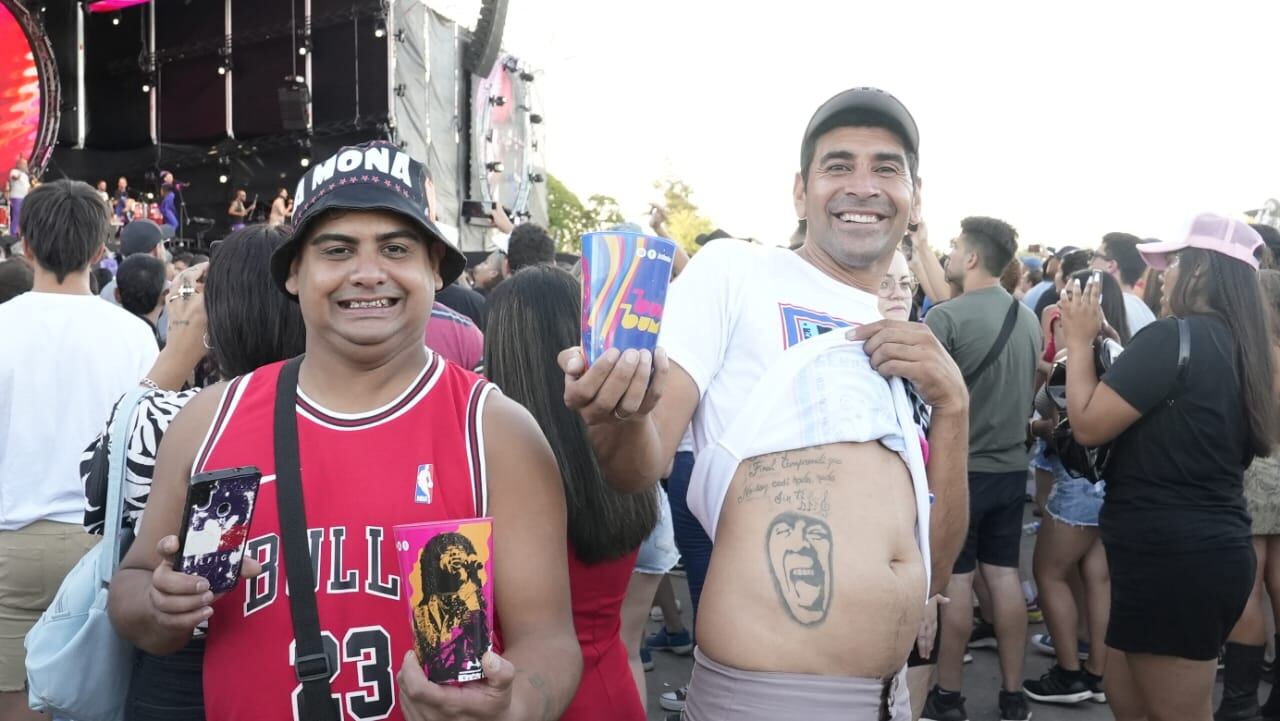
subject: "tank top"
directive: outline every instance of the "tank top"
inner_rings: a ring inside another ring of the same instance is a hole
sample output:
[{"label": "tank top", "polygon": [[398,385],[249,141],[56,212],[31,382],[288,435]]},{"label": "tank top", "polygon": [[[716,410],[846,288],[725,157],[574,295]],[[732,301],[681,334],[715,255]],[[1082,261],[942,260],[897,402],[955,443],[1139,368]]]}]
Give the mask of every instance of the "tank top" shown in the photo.
[{"label": "tank top", "polygon": [[[395,676],[414,641],[394,548],[393,525],[476,517],[487,507],[482,420],[484,402],[493,385],[428,351],[428,362],[409,388],[387,405],[363,414],[342,414],[324,409],[299,390],[297,407],[299,456],[322,639],[335,670],[330,682],[341,720],[403,719]],[[263,574],[238,586],[214,603],[204,664],[205,708],[209,721],[301,720],[297,706],[302,691],[293,667],[294,643],[277,506],[273,437],[274,398],[281,362],[235,379],[228,385],[192,472],[256,465],[263,475],[246,551],[263,564]]]},{"label": "tank top", "polygon": [[570,543],[569,550],[569,574],[574,626],[583,657],[582,678],[575,696],[559,721],[645,721],[646,715],[630,666],[626,648],[620,635],[621,610],[631,579],[639,548],[634,549],[622,557],[590,565],[583,563]]}]

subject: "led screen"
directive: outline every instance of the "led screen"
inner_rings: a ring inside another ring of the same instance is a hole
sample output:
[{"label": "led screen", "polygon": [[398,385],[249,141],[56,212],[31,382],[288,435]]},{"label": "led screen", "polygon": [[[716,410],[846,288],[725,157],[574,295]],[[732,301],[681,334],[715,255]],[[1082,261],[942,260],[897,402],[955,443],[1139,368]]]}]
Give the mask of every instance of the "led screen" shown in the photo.
[{"label": "led screen", "polygon": [[0,104],[0,170],[7,171],[18,157],[32,158],[39,132],[41,116],[41,91],[36,63],[31,45],[18,21],[7,7],[0,5],[0,96],[3,100]]}]

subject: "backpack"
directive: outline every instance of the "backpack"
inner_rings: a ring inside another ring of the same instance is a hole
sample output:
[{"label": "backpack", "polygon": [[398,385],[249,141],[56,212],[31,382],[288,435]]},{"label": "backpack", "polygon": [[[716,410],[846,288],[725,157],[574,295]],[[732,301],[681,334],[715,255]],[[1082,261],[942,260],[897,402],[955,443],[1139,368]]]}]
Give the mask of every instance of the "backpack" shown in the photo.
[{"label": "backpack", "polygon": [[[1110,459],[1114,440],[1095,447],[1084,446],[1075,439],[1066,410],[1065,387],[1066,370],[1064,362],[1055,363],[1048,383],[1050,395],[1063,417],[1052,432],[1052,443],[1064,467],[1072,477],[1088,479],[1092,484],[1104,480],[1104,473]],[[1177,382],[1185,385],[1185,377],[1189,363],[1190,345],[1190,331],[1185,319],[1178,319],[1179,348],[1177,362]],[[1113,341],[1095,344],[1094,359],[1096,369],[1099,379],[1109,369],[1118,354],[1107,348]]]},{"label": "backpack", "polygon": [[121,557],[125,532],[119,527],[122,514],[129,430],[139,402],[149,389],[140,386],[126,395],[103,445],[109,445],[109,464],[103,539],[79,561],[63,581],[52,602],[25,638],[27,679],[30,708],[58,717],[74,718],[78,721],[122,721],[136,649],[116,632],[107,615],[108,586]]}]

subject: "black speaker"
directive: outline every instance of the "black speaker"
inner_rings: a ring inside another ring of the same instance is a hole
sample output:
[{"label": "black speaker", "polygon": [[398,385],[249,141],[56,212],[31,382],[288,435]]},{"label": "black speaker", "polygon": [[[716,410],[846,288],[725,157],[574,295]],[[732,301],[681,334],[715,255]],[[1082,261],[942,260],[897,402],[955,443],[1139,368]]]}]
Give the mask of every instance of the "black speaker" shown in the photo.
[{"label": "black speaker", "polygon": [[489,75],[500,52],[508,0],[484,0],[471,38],[464,51],[463,63],[465,68],[479,77],[485,77]]},{"label": "black speaker", "polygon": [[283,129],[287,131],[299,131],[308,129],[308,106],[310,102],[310,95],[308,87],[302,83],[291,83],[277,90]]}]

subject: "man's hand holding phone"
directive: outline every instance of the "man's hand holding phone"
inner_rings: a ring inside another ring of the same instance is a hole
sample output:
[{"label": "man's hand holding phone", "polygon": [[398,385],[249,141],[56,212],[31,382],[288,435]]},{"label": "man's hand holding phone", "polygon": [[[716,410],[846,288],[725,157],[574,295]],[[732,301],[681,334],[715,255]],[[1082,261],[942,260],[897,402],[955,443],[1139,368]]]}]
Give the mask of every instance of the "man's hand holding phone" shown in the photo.
[{"label": "man's hand holding phone", "polygon": [[[176,571],[175,564],[180,545],[177,535],[169,535],[160,540],[156,551],[163,560],[153,573],[149,598],[155,623],[162,628],[187,633],[193,632],[198,625],[213,614],[212,603],[222,595],[211,593],[209,581],[201,577]],[[240,569],[240,579],[253,579],[262,573],[261,563],[247,556],[243,559]]]}]

